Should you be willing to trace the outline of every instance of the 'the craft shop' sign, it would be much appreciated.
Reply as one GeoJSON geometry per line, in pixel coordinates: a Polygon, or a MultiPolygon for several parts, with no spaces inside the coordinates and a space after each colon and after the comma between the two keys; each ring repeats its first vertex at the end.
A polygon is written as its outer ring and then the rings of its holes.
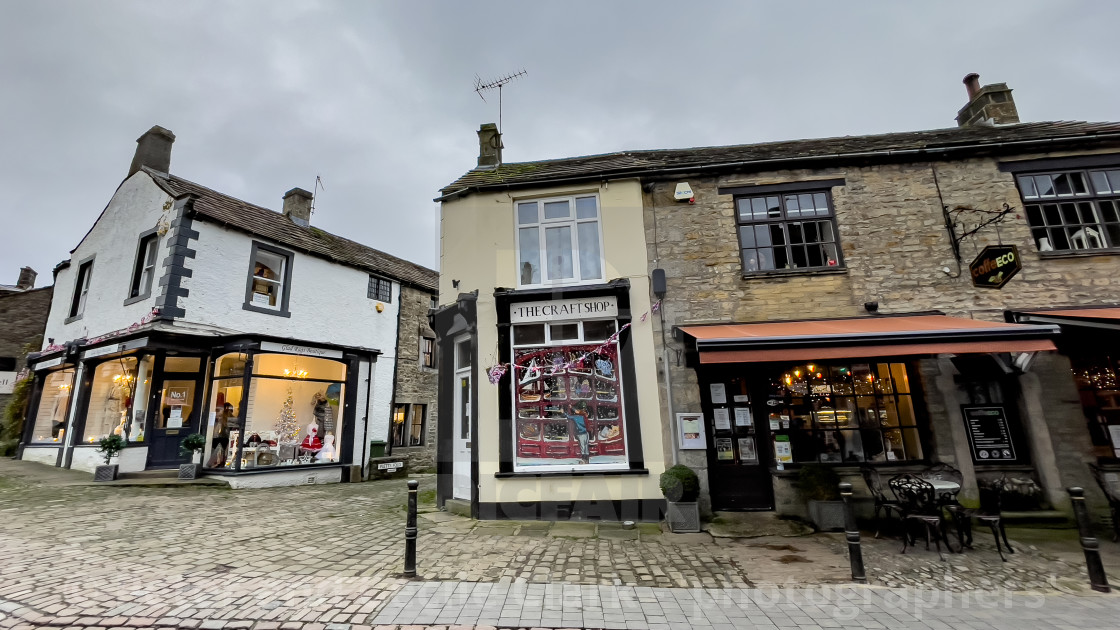
{"type": "Polygon", "coordinates": [[[1023,268],[1015,245],[989,245],[984,248],[973,262],[969,265],[972,281],[975,287],[1000,289],[1015,275],[1023,268]]]}
{"type": "Polygon", "coordinates": [[[599,318],[614,318],[618,316],[617,299],[612,296],[603,297],[515,303],[511,305],[511,322],[515,323],[599,318]]]}

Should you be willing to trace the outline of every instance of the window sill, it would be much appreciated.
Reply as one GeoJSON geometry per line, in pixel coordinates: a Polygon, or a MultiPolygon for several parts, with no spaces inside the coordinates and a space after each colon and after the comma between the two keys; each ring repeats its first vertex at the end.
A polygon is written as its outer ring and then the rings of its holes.
{"type": "Polygon", "coordinates": [[[559,471],[537,472],[499,472],[493,474],[496,479],[523,478],[568,477],[603,476],[649,475],[648,469],[642,468],[640,469],[630,469],[587,471],[559,471]]]}
{"type": "Polygon", "coordinates": [[[290,318],[291,314],[290,311],[279,309],[266,308],[254,305],[250,303],[243,303],[243,310],[276,316],[290,318]]]}
{"type": "Polygon", "coordinates": [[[144,301],[150,298],[150,291],[144,294],[133,297],[128,298],[123,302],[122,306],[129,306],[129,305],[144,301]]]}
{"type": "Polygon", "coordinates": [[[766,279],[805,276],[820,276],[847,275],[850,271],[845,267],[840,267],[836,268],[831,268],[807,270],[798,269],[780,270],[746,273],[742,274],[742,280],[766,279]]]}
{"type": "Polygon", "coordinates": [[[1085,258],[1089,257],[1112,256],[1120,255],[1120,249],[1111,249],[1080,250],[1037,252],[1041,259],[1085,258]]]}
{"type": "Polygon", "coordinates": [[[64,320],[64,324],[68,324],[82,319],[84,314],[83,313],[68,317],[64,320]]]}

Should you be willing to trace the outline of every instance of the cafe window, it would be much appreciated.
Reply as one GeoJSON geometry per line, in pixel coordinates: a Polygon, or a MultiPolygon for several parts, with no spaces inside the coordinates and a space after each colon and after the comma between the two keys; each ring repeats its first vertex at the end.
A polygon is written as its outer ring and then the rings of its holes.
{"type": "Polygon", "coordinates": [[[627,444],[623,412],[619,349],[617,341],[607,341],[617,329],[615,320],[520,324],[513,326],[513,349],[512,384],[515,415],[514,429],[515,471],[628,469],[627,444]]]}
{"type": "Polygon", "coordinates": [[[143,440],[145,414],[144,403],[150,390],[154,359],[151,355],[142,360],[129,356],[105,361],[94,367],[82,441],[88,444],[95,444],[102,438],[112,435],[119,435],[132,442],[138,442],[143,440]]]}
{"type": "Polygon", "coordinates": [[[820,270],[835,269],[843,266],[830,193],[827,189],[784,194],[779,193],[736,198],[738,233],[743,275],[788,270],[820,270]]]}
{"type": "Polygon", "coordinates": [[[1045,252],[1120,249],[1120,168],[1097,170],[1077,170],[1018,175],[1017,181],[1027,219],[1038,251],[1045,252]]]}
{"type": "Polygon", "coordinates": [[[252,373],[247,391],[244,386],[245,354],[230,354],[217,358],[209,410],[212,418],[207,429],[207,447],[203,460],[208,468],[248,470],[252,469],[336,463],[340,460],[343,423],[343,406],[347,368],[343,362],[323,358],[281,354],[262,353],[252,356],[252,373]],[[237,460],[237,447],[241,445],[241,458],[237,460]]]}
{"type": "Polygon", "coordinates": [[[1089,356],[1071,356],[1074,379],[1079,391],[1081,402],[1088,420],[1090,437],[1100,456],[1111,458],[1116,457],[1120,458],[1120,376],[1120,366],[1115,356],[1101,354],[1089,356]]]}
{"type": "Polygon", "coordinates": [[[243,306],[246,310],[287,315],[291,281],[293,253],[258,242],[253,242],[245,302],[243,306]]]}
{"type": "Polygon", "coordinates": [[[422,404],[396,404],[394,408],[392,434],[392,446],[401,447],[424,446],[425,411],[427,407],[422,404]]]}
{"type": "Polygon", "coordinates": [[[44,379],[41,394],[34,421],[30,443],[60,443],[65,433],[74,376],[74,369],[66,369],[49,373],[44,379]]]}
{"type": "Polygon", "coordinates": [[[769,380],[766,406],[770,431],[773,435],[776,461],[791,463],[818,463],[901,462],[922,460],[923,451],[907,368],[904,363],[804,363],[772,374],[769,380]]]}

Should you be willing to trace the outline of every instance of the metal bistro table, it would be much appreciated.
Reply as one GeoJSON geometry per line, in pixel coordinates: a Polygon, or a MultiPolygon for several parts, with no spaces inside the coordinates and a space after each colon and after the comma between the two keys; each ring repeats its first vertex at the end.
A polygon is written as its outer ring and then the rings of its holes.
{"type": "MultiPolygon", "coordinates": [[[[955,481],[940,479],[928,479],[924,479],[933,487],[938,504],[943,509],[952,506],[959,506],[956,498],[961,489],[961,485],[955,481]]],[[[950,512],[953,516],[953,523],[957,530],[958,548],[954,550],[949,542],[947,533],[943,532],[943,538],[950,551],[957,553],[963,553],[964,547],[961,528],[966,526],[954,509],[950,508],[950,512]]],[[[971,541],[971,531],[968,531],[969,538],[971,541]]]]}

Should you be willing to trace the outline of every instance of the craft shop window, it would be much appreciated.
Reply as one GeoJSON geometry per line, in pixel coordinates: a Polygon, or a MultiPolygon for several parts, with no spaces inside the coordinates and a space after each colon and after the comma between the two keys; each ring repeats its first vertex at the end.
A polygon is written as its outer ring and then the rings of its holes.
{"type": "Polygon", "coordinates": [[[562,283],[576,283],[603,280],[603,273],[598,198],[594,195],[517,202],[518,272],[519,286],[550,285],[562,283]]]}
{"type": "Polygon", "coordinates": [[[1114,249],[1120,248],[1120,169],[1083,170],[1018,175],[1017,181],[1032,234],[1039,252],[1114,249]]]}
{"type": "Polygon", "coordinates": [[[823,364],[809,363],[790,367],[770,377],[767,404],[769,427],[773,436],[776,461],[790,463],[811,463],[898,462],[922,460],[923,453],[906,365],[902,363],[823,364]]]}
{"type": "Polygon", "coordinates": [[[521,324],[513,326],[513,368],[512,381],[515,415],[515,471],[622,469],[628,468],[627,443],[624,422],[617,325],[614,320],[521,324]]]}
{"type": "Polygon", "coordinates": [[[143,441],[144,423],[144,411],[142,407],[151,386],[151,377],[154,360],[150,355],[142,360],[129,356],[105,361],[94,367],[88,407],[85,418],[85,428],[82,441],[87,444],[97,443],[100,439],[112,434],[119,435],[133,442],[143,441]],[[135,400],[140,400],[140,405],[134,409],[135,400]]]}
{"type": "MultiPolygon", "coordinates": [[[[342,431],[342,404],[346,374],[346,364],[327,359],[279,354],[258,354],[253,357],[253,371],[247,392],[243,391],[243,378],[218,378],[214,380],[211,404],[213,421],[208,429],[208,452],[205,460],[209,468],[230,468],[244,470],[338,462],[341,445],[338,441],[342,431]],[[235,461],[238,444],[242,447],[241,461],[235,461]],[[238,421],[244,405],[244,426],[238,421]]],[[[232,355],[218,359],[218,373],[221,377],[223,361],[232,355]]]]}
{"type": "Polygon", "coordinates": [[[394,406],[393,421],[392,447],[404,447],[423,446],[424,442],[425,412],[427,407],[422,404],[398,404],[394,406]]]}
{"type": "Polygon", "coordinates": [[[31,443],[57,443],[62,441],[65,431],[74,376],[74,369],[66,369],[49,373],[44,380],[40,399],[34,422],[31,443]]]}
{"type": "Polygon", "coordinates": [[[835,269],[843,266],[830,194],[827,190],[795,193],[763,195],[736,198],[737,215],[743,274],[749,274],[786,270],[812,270],[835,269]]]}

